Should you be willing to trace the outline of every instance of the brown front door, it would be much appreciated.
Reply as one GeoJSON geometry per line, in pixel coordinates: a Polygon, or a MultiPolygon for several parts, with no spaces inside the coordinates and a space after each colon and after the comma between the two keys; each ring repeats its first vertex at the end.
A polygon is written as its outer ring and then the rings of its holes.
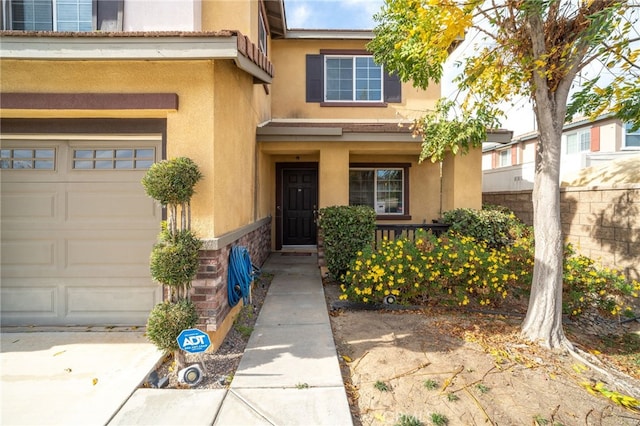
{"type": "Polygon", "coordinates": [[[281,244],[277,244],[280,249],[282,245],[315,245],[317,241],[315,217],[317,206],[318,180],[317,163],[284,165],[279,168],[281,172],[280,199],[277,206],[278,224],[281,231],[281,244]]]}

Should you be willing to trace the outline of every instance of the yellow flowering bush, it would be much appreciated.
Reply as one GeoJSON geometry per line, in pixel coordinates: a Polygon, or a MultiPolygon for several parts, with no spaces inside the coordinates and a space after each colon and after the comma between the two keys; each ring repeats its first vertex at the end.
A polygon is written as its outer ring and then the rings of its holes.
{"type": "Polygon", "coordinates": [[[465,306],[471,303],[482,306],[499,304],[519,282],[530,282],[533,262],[530,245],[523,240],[500,250],[489,248],[485,242],[478,242],[471,237],[451,233],[438,237],[426,232],[418,232],[414,241],[403,238],[392,241],[384,240],[378,250],[369,249],[360,251],[343,277],[342,298],[362,302],[380,303],[389,295],[395,296],[398,304],[424,304],[433,299],[441,304],[465,306]]]}
{"type": "Polygon", "coordinates": [[[640,293],[640,283],[634,280],[629,282],[623,274],[614,269],[598,267],[595,261],[585,256],[575,254],[572,244],[568,244],[565,249],[564,269],[563,278],[564,282],[563,311],[570,316],[578,316],[590,307],[594,307],[611,316],[625,315],[634,316],[632,308],[623,302],[630,297],[638,297],[640,293]]]}
{"type": "MultiPolygon", "coordinates": [[[[340,299],[368,303],[382,303],[390,296],[395,296],[396,303],[420,305],[431,303],[448,306],[498,307],[507,297],[529,297],[534,261],[533,239],[530,232],[525,232],[511,244],[498,248],[492,248],[486,243],[451,231],[438,238],[429,232],[416,232],[415,242],[404,237],[393,241],[383,240],[378,249],[369,248],[359,251],[342,278],[340,299]]],[[[586,257],[576,255],[569,244],[565,252],[563,309],[565,314],[577,317],[589,307],[595,307],[610,315],[633,314],[629,307],[623,304],[624,297],[639,297],[640,285],[637,281],[627,282],[624,276],[616,270],[597,268],[594,261],[586,257]]]]}

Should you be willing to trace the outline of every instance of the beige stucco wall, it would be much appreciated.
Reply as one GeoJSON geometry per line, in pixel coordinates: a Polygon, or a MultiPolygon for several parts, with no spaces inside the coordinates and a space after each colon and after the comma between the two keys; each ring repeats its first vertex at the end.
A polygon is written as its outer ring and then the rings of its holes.
{"type": "Polygon", "coordinates": [[[255,169],[253,165],[255,157],[255,126],[266,119],[268,98],[262,86],[253,84],[252,78],[237,69],[231,62],[206,60],[192,61],[27,61],[3,60],[0,66],[2,92],[66,93],[177,93],[179,100],[179,111],[137,110],[64,111],[44,110],[0,111],[3,117],[30,118],[167,118],[167,158],[186,156],[192,158],[201,168],[205,178],[197,185],[192,207],[193,227],[202,239],[210,239],[253,222],[260,215],[254,208],[255,169]]]}
{"type": "MultiPolygon", "coordinates": [[[[319,208],[335,205],[347,205],[349,198],[349,163],[410,163],[409,174],[410,216],[412,220],[385,220],[384,223],[429,223],[440,216],[440,167],[438,163],[425,162],[418,163],[420,143],[340,142],[263,142],[259,144],[260,156],[260,186],[268,191],[260,191],[265,198],[261,200],[261,206],[270,208],[271,215],[275,216],[275,172],[277,163],[318,162],[319,188],[319,208]]],[[[469,158],[462,157],[447,161],[459,168],[446,179],[460,179],[456,193],[452,195],[451,203],[458,203],[457,207],[479,207],[481,198],[481,181],[480,150],[475,150],[469,158]],[[471,174],[476,184],[467,184],[464,179],[470,179],[471,174]],[[475,190],[476,194],[466,193],[475,190]]]]}
{"type": "Polygon", "coordinates": [[[254,90],[251,76],[237,73],[235,66],[229,62],[218,64],[215,70],[215,80],[225,83],[217,86],[213,99],[209,100],[214,106],[214,138],[213,195],[212,204],[207,208],[215,213],[215,234],[220,235],[253,222],[256,215],[254,204],[255,200],[256,170],[255,164],[256,158],[255,129],[259,121],[265,118],[252,108],[254,101],[254,90]]]}
{"type": "Polygon", "coordinates": [[[272,85],[273,93],[273,118],[359,119],[413,119],[418,117],[420,113],[432,107],[434,103],[440,96],[440,86],[435,84],[425,91],[415,89],[409,84],[402,84],[402,103],[389,103],[387,107],[321,107],[319,103],[306,103],[306,87],[305,78],[306,54],[319,54],[320,49],[365,50],[366,40],[272,40],[271,58],[276,70],[276,77],[272,85]]]}
{"type": "Polygon", "coordinates": [[[469,208],[480,209],[482,205],[482,191],[481,148],[473,148],[465,155],[447,156],[443,162],[442,179],[443,200],[442,205],[443,212],[457,208],[469,208]]]}
{"type": "Polygon", "coordinates": [[[207,31],[232,30],[238,30],[255,42],[258,40],[258,19],[259,1],[253,0],[202,0],[202,30],[207,31]]]}

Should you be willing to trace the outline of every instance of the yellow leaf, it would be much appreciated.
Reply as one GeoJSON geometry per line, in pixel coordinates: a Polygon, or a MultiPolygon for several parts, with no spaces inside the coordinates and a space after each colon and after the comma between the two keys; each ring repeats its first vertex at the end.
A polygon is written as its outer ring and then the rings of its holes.
{"type": "Polygon", "coordinates": [[[92,384],[95,386],[96,384],[97,386],[98,380],[97,378],[93,378],[92,380],[92,384]]]}
{"type": "Polygon", "coordinates": [[[588,371],[588,367],[582,364],[573,364],[572,368],[578,373],[582,373],[583,372],[588,371]]]}
{"type": "Polygon", "coordinates": [[[61,351],[60,351],[56,353],[53,355],[54,357],[62,354],[67,351],[65,350],[61,351]]]}
{"type": "Polygon", "coordinates": [[[353,361],[352,360],[349,356],[343,355],[342,358],[343,358],[345,362],[349,363],[353,361]]]}

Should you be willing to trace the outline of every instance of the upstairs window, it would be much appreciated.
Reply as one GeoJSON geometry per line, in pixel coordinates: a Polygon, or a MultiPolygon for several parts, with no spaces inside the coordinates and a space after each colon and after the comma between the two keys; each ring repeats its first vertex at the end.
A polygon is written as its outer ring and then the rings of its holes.
{"type": "Polygon", "coordinates": [[[106,31],[117,31],[122,30],[122,20],[123,0],[3,0],[3,9],[6,13],[3,29],[22,31],[37,31],[88,32],[97,30],[106,31]]]}
{"type": "Polygon", "coordinates": [[[591,133],[590,129],[585,129],[587,130],[582,130],[572,133],[566,135],[566,145],[565,154],[574,154],[587,151],[590,151],[591,145],[591,133]]]}
{"type": "Polygon", "coordinates": [[[306,102],[313,103],[319,103],[323,106],[384,106],[388,103],[401,103],[401,84],[398,76],[387,74],[382,66],[375,63],[372,56],[365,51],[321,50],[320,55],[306,55],[306,102]]]}
{"type": "Polygon", "coordinates": [[[343,57],[325,56],[325,101],[340,101],[363,102],[373,101],[378,102],[382,102],[382,91],[383,87],[382,70],[382,66],[375,64],[371,56],[353,56],[343,57]]]}
{"type": "Polygon", "coordinates": [[[267,35],[268,35],[263,14],[262,9],[258,15],[258,45],[259,51],[265,55],[267,55],[267,35]]]}
{"type": "Polygon", "coordinates": [[[512,164],[511,148],[509,148],[498,152],[498,167],[502,167],[511,166],[512,164]]]}
{"type": "Polygon", "coordinates": [[[632,131],[632,123],[625,123],[625,129],[624,148],[640,148],[640,129],[632,131]]]}

